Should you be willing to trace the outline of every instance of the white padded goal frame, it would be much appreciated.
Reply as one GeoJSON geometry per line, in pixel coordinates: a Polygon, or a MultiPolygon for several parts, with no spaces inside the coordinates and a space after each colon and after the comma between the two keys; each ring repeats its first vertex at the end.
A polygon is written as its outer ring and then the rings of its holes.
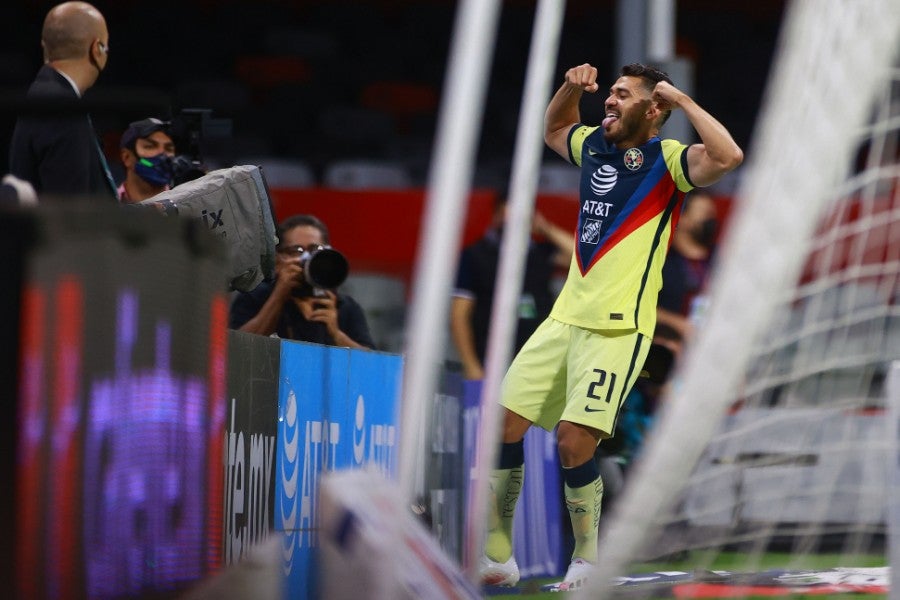
{"type": "MultiPolygon", "coordinates": [[[[891,497],[895,499],[900,498],[900,359],[893,362],[888,377],[887,391],[888,409],[891,437],[891,447],[888,478],[890,485],[891,497]]],[[[889,554],[891,570],[891,588],[890,599],[895,600],[900,599],[900,503],[895,501],[889,505],[888,514],[889,554]]]]}

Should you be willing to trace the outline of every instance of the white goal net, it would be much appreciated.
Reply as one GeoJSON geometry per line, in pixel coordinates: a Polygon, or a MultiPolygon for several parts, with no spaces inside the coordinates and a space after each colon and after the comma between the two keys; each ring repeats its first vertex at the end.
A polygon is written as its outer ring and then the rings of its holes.
{"type": "MultiPolygon", "coordinates": [[[[893,505],[888,476],[897,432],[886,412],[886,376],[891,362],[900,358],[900,157],[897,138],[900,127],[900,3],[893,0],[809,0],[792,3],[787,12],[765,101],[744,172],[729,233],[720,253],[705,320],[688,346],[652,436],[601,532],[600,565],[583,593],[586,598],[625,592],[642,596],[638,583],[622,576],[663,570],[673,575],[645,578],[658,586],[750,583],[776,588],[787,581],[840,586],[850,581],[883,582],[885,571],[861,570],[887,566],[886,522],[893,505]]],[[[764,595],[750,585],[736,595],[764,595]]]]}

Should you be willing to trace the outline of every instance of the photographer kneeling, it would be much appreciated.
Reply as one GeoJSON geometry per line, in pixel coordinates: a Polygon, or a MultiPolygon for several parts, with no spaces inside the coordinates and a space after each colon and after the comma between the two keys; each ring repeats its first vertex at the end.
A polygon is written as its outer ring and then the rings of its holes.
{"type": "Polygon", "coordinates": [[[274,281],[265,281],[250,292],[240,292],[231,305],[230,328],[263,335],[277,334],[280,338],[344,347],[373,349],[374,345],[363,310],[358,303],[349,296],[337,293],[335,289],[347,275],[347,264],[341,255],[329,248],[330,240],[328,229],[324,223],[312,215],[295,215],[282,222],[278,230],[279,241],[274,281]]]}

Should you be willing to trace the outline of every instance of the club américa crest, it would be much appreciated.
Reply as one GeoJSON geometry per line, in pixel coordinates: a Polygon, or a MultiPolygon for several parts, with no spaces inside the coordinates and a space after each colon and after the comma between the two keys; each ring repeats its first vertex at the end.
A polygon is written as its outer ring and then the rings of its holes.
{"type": "Polygon", "coordinates": [[[643,164],[644,160],[643,154],[639,148],[629,148],[624,155],[624,164],[629,170],[634,171],[640,169],[643,164]]]}

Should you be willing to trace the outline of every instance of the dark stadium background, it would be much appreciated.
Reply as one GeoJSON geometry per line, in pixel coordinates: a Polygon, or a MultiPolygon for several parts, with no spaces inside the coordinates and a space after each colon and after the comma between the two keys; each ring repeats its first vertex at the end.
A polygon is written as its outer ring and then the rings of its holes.
{"type": "MultiPolygon", "coordinates": [[[[221,166],[245,156],[276,156],[305,160],[319,177],[328,162],[345,158],[384,159],[403,162],[419,185],[427,173],[456,2],[436,0],[321,0],[315,1],[257,0],[94,1],[107,18],[111,49],[108,67],[88,97],[107,108],[94,114],[94,121],[114,162],[118,137],[129,121],[146,116],[146,106],[166,106],[173,114],[183,107],[211,107],[214,116],[232,119],[233,135],[205,152],[221,166]]],[[[783,0],[759,0],[751,3],[708,0],[677,1],[677,54],[695,61],[695,98],[729,127],[740,145],[748,146],[784,6],[783,0]]],[[[482,132],[475,184],[497,183],[509,166],[536,2],[507,0],[503,5],[482,132]]],[[[27,87],[41,63],[40,27],[47,10],[57,2],[12,0],[4,4],[4,34],[0,43],[0,159],[6,166],[14,100],[27,87]]],[[[559,82],[566,67],[589,61],[611,77],[615,68],[615,2],[611,0],[576,0],[568,3],[555,81],[559,82]]]]}

